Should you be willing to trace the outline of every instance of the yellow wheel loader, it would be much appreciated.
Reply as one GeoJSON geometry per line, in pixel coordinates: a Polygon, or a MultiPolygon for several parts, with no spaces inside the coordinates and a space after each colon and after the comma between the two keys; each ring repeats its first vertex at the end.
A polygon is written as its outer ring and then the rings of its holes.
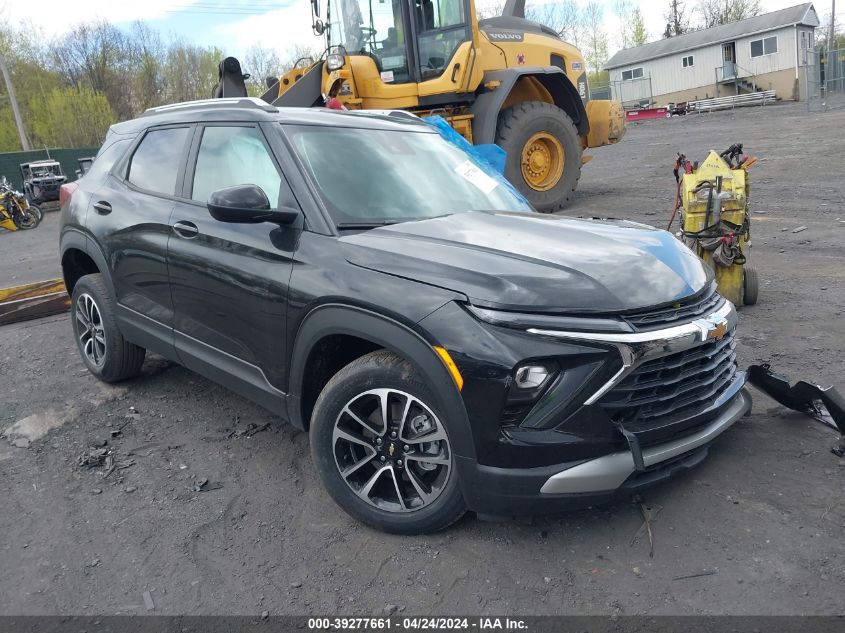
{"type": "Polygon", "coordinates": [[[326,37],[326,52],[319,62],[289,71],[270,86],[262,99],[278,106],[312,107],[332,102],[350,109],[406,110],[421,116],[439,114],[472,144],[497,144],[507,152],[505,175],[540,212],[552,212],[564,206],[577,186],[581,170],[583,149],[617,143],[625,133],[624,113],[620,103],[590,99],[585,62],[578,49],[563,41],[554,30],[524,18],[524,0],[508,0],[502,15],[478,21],[474,0],[327,0],[321,20],[321,0],[311,0],[314,34],[326,37]]]}

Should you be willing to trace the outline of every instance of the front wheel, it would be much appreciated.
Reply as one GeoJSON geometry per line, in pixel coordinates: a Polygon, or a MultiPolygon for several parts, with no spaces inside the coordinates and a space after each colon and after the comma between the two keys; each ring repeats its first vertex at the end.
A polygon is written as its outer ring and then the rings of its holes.
{"type": "Polygon", "coordinates": [[[445,528],[460,518],[466,510],[459,487],[446,416],[435,408],[433,391],[410,363],[387,351],[379,351],[367,355],[349,364],[330,380],[319,396],[313,412],[310,436],[313,459],[325,488],[337,504],[356,519],[388,532],[402,534],[417,534],[434,532],[445,528]]]}
{"type": "Polygon", "coordinates": [[[554,105],[542,102],[522,102],[503,111],[499,118],[496,143],[507,152],[505,176],[529,201],[540,212],[551,213],[565,206],[577,186],[581,171],[582,150],[579,135],[571,118],[561,109],[554,105]]]}
{"type": "Polygon", "coordinates": [[[36,228],[40,223],[42,216],[39,208],[36,212],[36,210],[31,207],[19,210],[14,216],[14,221],[19,230],[27,230],[36,228]]]}

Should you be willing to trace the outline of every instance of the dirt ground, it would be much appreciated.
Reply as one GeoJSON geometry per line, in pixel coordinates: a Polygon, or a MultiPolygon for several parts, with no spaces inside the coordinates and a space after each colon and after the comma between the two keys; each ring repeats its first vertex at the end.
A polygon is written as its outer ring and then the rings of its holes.
{"type": "MultiPolygon", "coordinates": [[[[1,426],[25,448],[0,439],[0,614],[386,614],[812,614],[842,614],[845,567],[843,486],[845,461],[829,452],[838,436],[811,419],[786,411],[755,391],[753,414],[739,422],[711,448],[709,459],[692,472],[646,493],[645,501],[657,515],[653,525],[654,555],[650,558],[648,537],[635,538],[643,518],[632,503],[524,522],[485,523],[469,516],[442,534],[418,538],[389,536],[359,525],[340,511],[322,490],[310,461],[307,438],[260,408],[175,365],[151,357],[141,378],[115,387],[103,386],[87,373],[74,346],[66,315],[0,328],[1,426]],[[118,467],[104,479],[104,468],[81,468],[76,462],[89,445],[106,441],[118,467]],[[205,478],[213,490],[194,492],[194,483],[205,478]],[[155,609],[149,612],[143,596],[147,590],[155,609]]],[[[741,311],[740,362],[768,361],[787,375],[845,387],[845,247],[845,207],[842,196],[845,168],[833,130],[845,130],[845,113],[808,115],[800,104],[638,123],[619,146],[597,150],[583,177],[571,215],[623,217],[665,227],[673,197],[672,163],[676,150],[703,160],[706,150],[741,141],[762,160],[753,170],[753,261],[763,278],[759,305],[741,311]]],[[[28,235],[0,235],[0,286],[10,285],[19,260],[35,276],[55,269],[56,215],[28,235]]]]}

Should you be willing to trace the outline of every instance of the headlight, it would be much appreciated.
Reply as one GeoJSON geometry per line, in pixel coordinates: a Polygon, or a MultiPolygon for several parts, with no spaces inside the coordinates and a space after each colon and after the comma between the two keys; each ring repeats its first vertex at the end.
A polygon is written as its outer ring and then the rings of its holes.
{"type": "Polygon", "coordinates": [[[327,71],[332,72],[340,69],[344,66],[345,60],[345,50],[341,47],[332,47],[327,56],[326,63],[327,71]]]}

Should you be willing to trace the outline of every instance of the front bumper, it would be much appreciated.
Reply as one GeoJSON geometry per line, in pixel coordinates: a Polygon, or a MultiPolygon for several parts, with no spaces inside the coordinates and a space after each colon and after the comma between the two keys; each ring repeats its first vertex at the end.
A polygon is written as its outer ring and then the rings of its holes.
{"type": "Polygon", "coordinates": [[[508,469],[483,466],[473,460],[458,459],[467,503],[470,508],[478,513],[499,516],[511,516],[559,512],[608,503],[639,490],[666,480],[680,472],[698,465],[706,456],[710,444],[751,409],[751,396],[745,388],[745,376],[742,375],[735,389],[726,395],[726,401],[714,403],[714,408],[721,408],[720,412],[709,424],[686,436],[641,450],[645,469],[637,470],[633,451],[622,451],[585,461],[538,468],[508,469]]]}

